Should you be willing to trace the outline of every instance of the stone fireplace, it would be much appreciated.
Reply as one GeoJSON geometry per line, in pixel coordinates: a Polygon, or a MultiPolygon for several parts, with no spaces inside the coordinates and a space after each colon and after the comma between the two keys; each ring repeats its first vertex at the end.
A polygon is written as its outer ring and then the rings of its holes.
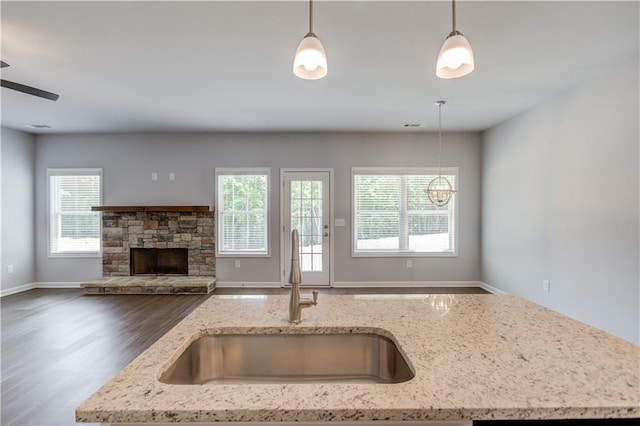
{"type": "Polygon", "coordinates": [[[215,245],[213,212],[209,211],[103,211],[102,215],[103,235],[103,277],[128,276],[133,275],[131,262],[130,249],[156,249],[156,253],[160,253],[164,249],[187,249],[187,276],[215,276],[215,245]]]}
{"type": "Polygon", "coordinates": [[[102,273],[103,277],[83,284],[86,294],[167,294],[208,293],[215,288],[215,274],[216,270],[215,253],[214,213],[209,206],[99,206],[91,209],[102,212],[102,273]]]}

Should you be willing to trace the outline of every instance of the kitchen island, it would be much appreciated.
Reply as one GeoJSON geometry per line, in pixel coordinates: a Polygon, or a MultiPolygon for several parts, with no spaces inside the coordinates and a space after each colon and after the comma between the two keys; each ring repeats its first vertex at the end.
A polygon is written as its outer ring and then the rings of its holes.
{"type": "Polygon", "coordinates": [[[108,383],[76,409],[78,422],[123,423],[227,422],[424,421],[450,421],[494,419],[640,418],[640,347],[515,296],[475,295],[331,295],[321,297],[317,306],[303,311],[301,325],[287,323],[288,297],[280,295],[240,296],[214,295],[137,358],[108,383]],[[397,384],[351,383],[224,384],[176,385],[161,383],[158,379],[192,342],[202,335],[245,333],[374,333],[390,336],[407,359],[415,374],[411,380],[397,384]]]}

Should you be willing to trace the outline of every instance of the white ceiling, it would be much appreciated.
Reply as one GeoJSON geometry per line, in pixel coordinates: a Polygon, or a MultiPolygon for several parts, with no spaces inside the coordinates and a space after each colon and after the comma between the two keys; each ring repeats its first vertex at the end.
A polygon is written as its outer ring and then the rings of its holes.
{"type": "Polygon", "coordinates": [[[291,74],[294,49],[307,31],[307,1],[111,2],[15,2],[1,1],[1,59],[12,66],[2,70],[2,78],[61,94],[56,103],[5,89],[1,89],[2,125],[34,133],[105,132],[314,131],[402,131],[404,123],[422,123],[420,130],[434,130],[438,126],[436,100],[447,99],[442,121],[446,130],[482,131],[553,97],[612,65],[637,57],[639,49],[639,6],[637,2],[577,2],[475,1],[458,3],[458,27],[470,40],[476,57],[476,70],[464,79],[442,80],[435,78],[435,61],[441,43],[451,29],[451,4],[447,1],[316,1],[314,31],[324,44],[328,56],[329,76],[319,81],[303,81],[291,74]],[[48,124],[54,128],[47,130],[29,129],[29,124],[48,124]]]}

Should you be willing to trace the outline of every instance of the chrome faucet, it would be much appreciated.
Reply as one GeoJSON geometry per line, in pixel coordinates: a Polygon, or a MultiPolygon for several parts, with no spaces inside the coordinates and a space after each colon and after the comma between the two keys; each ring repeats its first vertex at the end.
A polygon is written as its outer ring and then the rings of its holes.
{"type": "Polygon", "coordinates": [[[291,284],[291,289],[289,307],[289,322],[296,324],[301,323],[301,312],[303,308],[317,305],[318,291],[312,291],[313,299],[300,296],[300,284],[302,281],[302,275],[300,267],[299,250],[299,239],[298,232],[295,228],[292,232],[292,248],[291,271],[289,279],[289,283],[291,284]]]}

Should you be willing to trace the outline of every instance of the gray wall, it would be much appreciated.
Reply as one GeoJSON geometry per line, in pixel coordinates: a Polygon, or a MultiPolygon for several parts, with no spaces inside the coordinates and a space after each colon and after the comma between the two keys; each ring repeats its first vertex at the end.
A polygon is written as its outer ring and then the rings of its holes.
{"type": "Polygon", "coordinates": [[[2,208],[1,221],[2,232],[1,237],[2,252],[1,265],[1,289],[4,293],[9,289],[23,285],[32,283],[36,281],[35,265],[34,206],[35,139],[33,135],[5,128],[1,128],[1,172],[2,176],[1,183],[2,208]],[[15,271],[10,274],[6,271],[8,265],[13,265],[15,271]]]}
{"type": "Polygon", "coordinates": [[[521,296],[636,343],[640,342],[639,271],[639,105],[638,58],[630,62],[617,64],[616,69],[518,117],[487,131],[483,136],[482,227],[482,281],[507,292],[521,296]],[[549,293],[543,291],[542,282],[545,278],[551,281],[549,293]]]}
{"type": "MultiPolygon", "coordinates": [[[[104,205],[186,204],[214,205],[214,167],[272,167],[271,230],[278,230],[280,209],[279,176],[281,167],[313,167],[334,168],[335,217],[347,219],[347,227],[335,229],[335,282],[382,281],[478,281],[480,274],[480,135],[473,133],[446,133],[442,166],[458,166],[460,170],[459,183],[459,258],[414,258],[412,269],[406,269],[406,258],[352,258],[350,250],[351,166],[437,166],[438,139],[435,134],[415,133],[353,133],[315,134],[231,134],[57,135],[37,137],[36,214],[38,280],[42,282],[76,282],[101,276],[100,259],[48,259],[46,247],[46,167],[103,167],[104,205]],[[158,182],[151,181],[151,172],[158,172],[158,182]],[[175,172],[176,181],[168,181],[169,172],[175,172]]],[[[271,232],[271,258],[241,258],[241,269],[234,269],[234,258],[217,258],[217,278],[225,282],[279,282],[280,258],[280,232],[271,232]]]]}

